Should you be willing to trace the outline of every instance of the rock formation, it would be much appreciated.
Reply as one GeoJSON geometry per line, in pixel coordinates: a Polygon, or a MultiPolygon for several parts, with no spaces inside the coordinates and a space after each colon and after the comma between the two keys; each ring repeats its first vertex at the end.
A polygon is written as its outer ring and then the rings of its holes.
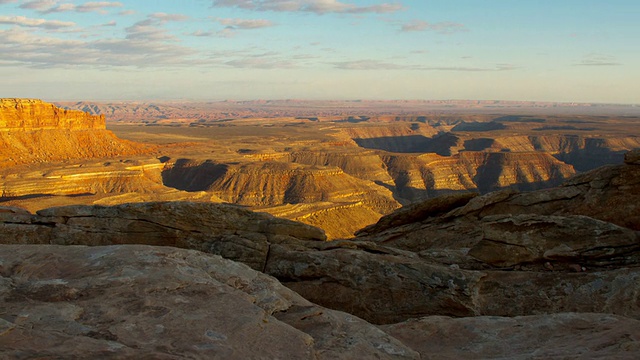
{"type": "Polygon", "coordinates": [[[398,197],[406,202],[422,200],[444,194],[460,191],[471,191],[485,193],[504,188],[511,188],[523,191],[528,190],[533,190],[557,185],[575,173],[572,167],[559,161],[547,153],[539,152],[522,152],[518,153],[504,152],[487,152],[465,151],[452,156],[442,156],[435,154],[424,154],[420,155],[404,154],[382,155],[383,160],[394,181],[395,191],[398,197]]]}
{"type": "Polygon", "coordinates": [[[636,152],[631,152],[625,165],[610,166],[578,175],[557,188],[524,193],[507,190],[484,195],[454,194],[406,207],[382,218],[377,224],[363,229],[355,239],[326,242],[321,230],[229,205],[186,203],[145,203],[109,207],[75,206],[47,209],[34,214],[13,207],[0,210],[0,238],[4,243],[79,245],[96,246],[5,245],[0,253],[1,297],[7,312],[1,315],[0,348],[10,356],[52,356],[74,351],[63,345],[71,337],[81,337],[77,351],[98,355],[157,356],[183,351],[194,357],[248,355],[235,347],[236,339],[254,334],[248,352],[263,347],[266,354],[281,354],[280,342],[262,334],[289,334],[289,353],[307,357],[505,358],[596,356],[633,359],[640,348],[640,280],[640,171],[636,152]],[[196,319],[193,332],[178,333],[176,323],[183,318],[196,319]],[[275,277],[280,282],[240,265],[201,252],[218,254],[275,277]],[[121,294],[111,302],[103,300],[106,287],[121,294]],[[251,315],[229,318],[234,311],[251,315]],[[184,340],[167,343],[165,336],[184,340]],[[280,283],[304,297],[281,288],[280,283]],[[216,346],[204,346],[205,341],[213,341],[216,346]],[[379,331],[369,324],[380,324],[379,331]]]}
{"type": "Polygon", "coordinates": [[[2,305],[0,316],[0,358],[140,358],[169,359],[189,358],[208,359],[285,358],[308,359],[333,359],[345,356],[388,359],[418,359],[418,354],[381,330],[354,316],[314,305],[268,276],[256,272],[244,265],[199,252],[166,247],[128,246],[85,247],[81,246],[4,246],[0,247],[0,301],[2,305]]]}
{"type": "Polygon", "coordinates": [[[181,159],[167,165],[163,173],[164,183],[168,186],[187,191],[205,191],[227,202],[249,206],[258,211],[264,211],[283,217],[322,227],[330,238],[351,237],[355,231],[399,207],[390,191],[371,182],[351,176],[338,167],[333,166],[307,165],[274,161],[249,162],[240,164],[227,164],[208,161],[192,161],[181,159]],[[353,221],[342,221],[338,219],[353,219],[353,221]]]}
{"type": "Polygon", "coordinates": [[[486,317],[454,318],[435,316],[412,320],[403,323],[383,326],[381,328],[421,354],[421,359],[442,359],[451,360],[471,358],[478,359],[592,359],[596,358],[609,359],[633,359],[640,350],[640,340],[638,328],[640,324],[639,320],[604,314],[592,314],[562,313],[556,314],[506,318],[502,317],[486,317]]]}
{"type": "Polygon", "coordinates": [[[153,148],[118,139],[111,132],[106,130],[104,115],[97,116],[75,110],[65,110],[40,100],[28,99],[5,99],[0,99],[0,159],[0,168],[18,164],[38,163],[74,159],[103,158],[145,153],[150,152],[153,148]]]}
{"type": "Polygon", "coordinates": [[[263,269],[271,244],[296,240],[325,241],[326,237],[322,230],[303,224],[288,220],[275,218],[267,214],[255,213],[237,206],[220,204],[181,202],[161,202],[159,203],[134,203],[108,207],[100,206],[70,206],[40,210],[35,216],[19,209],[5,208],[0,213],[0,217],[3,221],[0,243],[82,245],[136,244],[172,246],[215,253],[248,264],[258,271],[263,269]]]}
{"type": "Polygon", "coordinates": [[[105,119],[104,115],[92,115],[83,111],[63,109],[37,99],[20,99],[2,98],[0,101],[0,128],[3,131],[20,131],[61,129],[74,130],[102,130],[106,129],[105,119]]]}

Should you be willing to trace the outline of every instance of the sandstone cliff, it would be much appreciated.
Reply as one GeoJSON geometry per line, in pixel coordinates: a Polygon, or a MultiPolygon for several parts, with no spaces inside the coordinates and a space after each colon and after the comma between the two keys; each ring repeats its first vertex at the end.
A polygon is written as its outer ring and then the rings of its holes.
{"type": "Polygon", "coordinates": [[[2,98],[0,101],[0,131],[17,131],[58,129],[75,130],[102,130],[106,129],[105,119],[104,115],[92,115],[83,111],[62,109],[52,104],[36,99],[20,99],[2,98]]]}
{"type": "Polygon", "coordinates": [[[40,100],[26,99],[0,99],[0,167],[4,167],[19,164],[37,163],[68,160],[70,159],[107,158],[150,152],[154,147],[134,143],[118,139],[112,132],[106,130],[104,115],[96,116],[76,110],[65,110],[40,100]]]}

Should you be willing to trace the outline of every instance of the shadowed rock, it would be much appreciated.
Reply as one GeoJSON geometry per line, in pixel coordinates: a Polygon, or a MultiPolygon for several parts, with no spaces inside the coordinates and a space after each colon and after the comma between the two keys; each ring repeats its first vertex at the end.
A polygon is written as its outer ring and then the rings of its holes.
{"type": "Polygon", "coordinates": [[[428,317],[380,327],[420,353],[422,359],[461,359],[465,358],[488,359],[525,359],[572,358],[635,359],[640,349],[640,321],[631,319],[603,314],[573,313],[555,314],[509,318],[499,317],[480,317],[456,319],[439,316],[428,317]]]}

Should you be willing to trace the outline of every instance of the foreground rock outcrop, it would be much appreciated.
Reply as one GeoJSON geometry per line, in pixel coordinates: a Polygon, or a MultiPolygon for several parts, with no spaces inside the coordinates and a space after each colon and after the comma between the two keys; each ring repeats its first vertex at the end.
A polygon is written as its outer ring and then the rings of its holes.
{"type": "Polygon", "coordinates": [[[345,356],[354,357],[396,359],[417,359],[418,354],[381,330],[353,316],[314,305],[268,276],[256,272],[244,265],[199,252],[165,247],[133,246],[86,247],[80,246],[38,246],[2,245],[0,249],[0,358],[139,358],[172,359],[189,358],[214,359],[269,358],[332,359],[345,356]]]}
{"type": "Polygon", "coordinates": [[[508,318],[502,317],[476,317],[455,319],[447,317],[435,316],[380,327],[421,354],[421,359],[462,359],[466,358],[487,359],[634,359],[640,351],[640,321],[606,314],[592,314],[562,313],[556,314],[508,318]]]}
{"type": "Polygon", "coordinates": [[[309,240],[314,241],[323,241],[327,239],[322,230],[307,225],[254,212],[233,205],[185,202],[159,202],[155,203],[136,203],[113,206],[68,206],[38,211],[36,215],[14,208],[0,208],[1,230],[0,243],[13,244],[105,245],[120,244],[137,244],[171,246],[215,253],[247,264],[257,270],[263,270],[271,244],[309,240]]]}

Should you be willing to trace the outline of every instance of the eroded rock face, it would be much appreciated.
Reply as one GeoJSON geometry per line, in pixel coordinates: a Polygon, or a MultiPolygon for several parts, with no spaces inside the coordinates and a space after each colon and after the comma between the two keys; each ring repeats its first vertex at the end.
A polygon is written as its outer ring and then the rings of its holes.
{"type": "Polygon", "coordinates": [[[335,248],[330,255],[323,251],[290,251],[270,258],[266,270],[314,302],[351,311],[370,321],[387,323],[401,320],[400,313],[408,318],[417,314],[443,314],[459,316],[480,315],[516,316],[569,311],[603,312],[638,317],[640,308],[634,299],[639,293],[640,238],[637,231],[640,227],[640,191],[640,167],[633,164],[607,167],[577,176],[558,188],[527,193],[503,191],[476,197],[460,195],[444,197],[401,209],[360,232],[354,244],[375,243],[380,247],[363,252],[335,248]],[[398,250],[408,252],[400,256],[398,250]]]}
{"type": "Polygon", "coordinates": [[[55,129],[82,130],[91,130],[106,129],[105,119],[104,115],[94,115],[78,110],[68,110],[60,108],[52,104],[36,99],[1,98],[0,101],[0,128],[3,131],[25,131],[55,129]]]}
{"type": "Polygon", "coordinates": [[[153,147],[119,139],[111,132],[106,130],[105,119],[103,115],[91,115],[82,111],[61,109],[52,104],[33,99],[6,99],[0,99],[0,168],[20,164],[38,163],[76,159],[99,158],[113,157],[146,153],[153,151],[153,147]]]}
{"type": "Polygon", "coordinates": [[[85,247],[81,246],[37,246],[1,245],[0,250],[0,358],[62,357],[135,358],[176,359],[181,358],[282,358],[315,359],[352,358],[417,359],[418,355],[388,334],[354,316],[320,307],[307,301],[272,278],[254,271],[244,265],[199,252],[166,247],[132,246],[85,247]]]}
{"type": "Polygon", "coordinates": [[[302,239],[317,241],[327,240],[322,230],[303,224],[250,211],[237,206],[220,204],[181,202],[159,202],[155,203],[136,203],[113,206],[69,206],[42,210],[33,215],[7,208],[0,212],[1,243],[14,244],[108,245],[117,244],[139,244],[169,246],[192,249],[213,253],[248,264],[255,269],[262,270],[266,260],[270,244],[302,239]]]}

